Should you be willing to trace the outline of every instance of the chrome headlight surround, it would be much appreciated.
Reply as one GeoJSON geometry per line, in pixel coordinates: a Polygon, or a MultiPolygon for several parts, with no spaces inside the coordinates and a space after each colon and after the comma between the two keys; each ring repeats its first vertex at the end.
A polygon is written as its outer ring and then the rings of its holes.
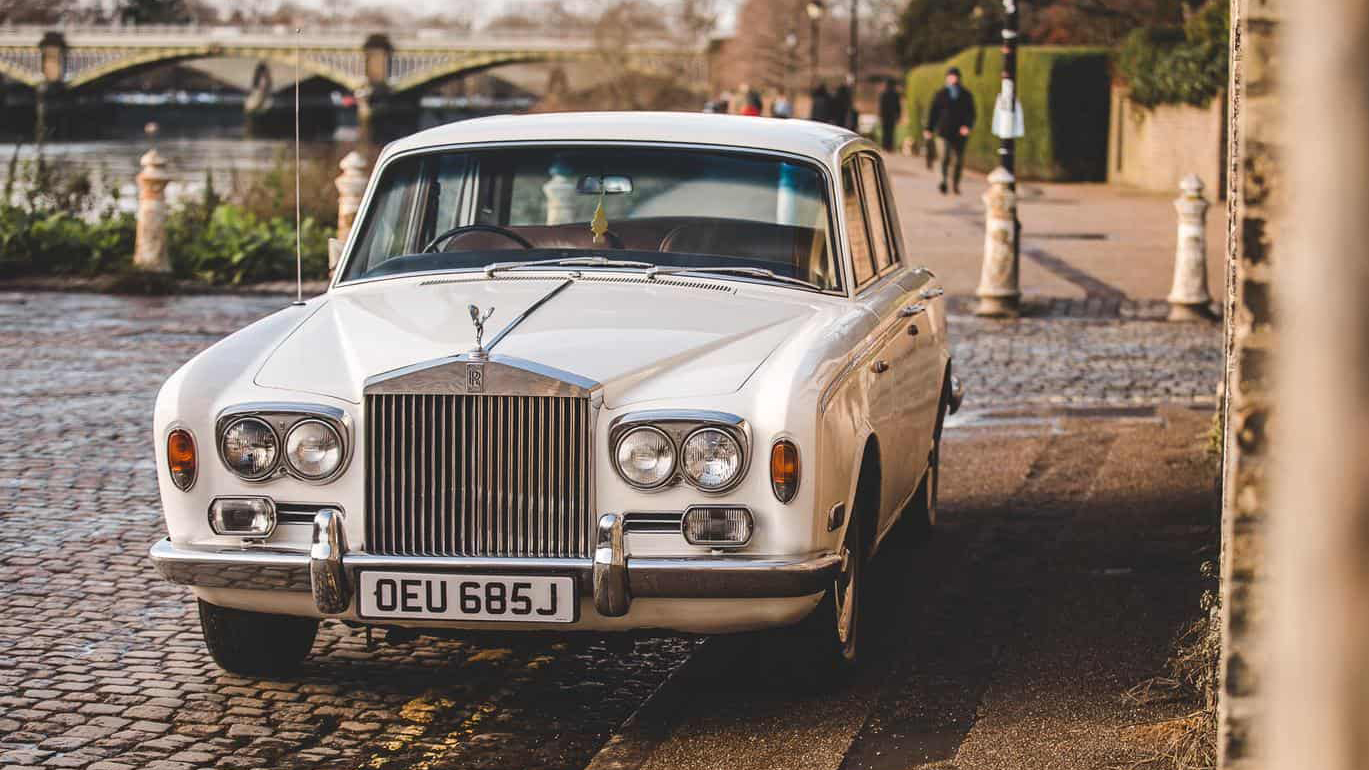
{"type": "Polygon", "coordinates": [[[325,405],[279,402],[259,402],[231,406],[220,412],[215,422],[216,444],[220,461],[237,478],[250,483],[263,483],[287,476],[312,484],[327,484],[345,472],[350,462],[354,443],[351,418],[342,409],[325,405]],[[264,423],[275,432],[278,449],[276,461],[270,471],[258,477],[249,477],[238,474],[224,457],[223,442],[225,432],[234,424],[243,419],[253,419],[264,423]],[[342,458],[335,469],[323,476],[311,477],[296,471],[287,455],[286,438],[296,426],[307,421],[321,422],[334,431],[342,443],[342,458]]]}
{"type": "Polygon", "coordinates": [[[720,495],[728,492],[741,483],[749,469],[751,452],[750,427],[741,417],[723,412],[703,410],[685,410],[663,409],[628,413],[615,418],[609,426],[609,441],[610,461],[620,478],[637,490],[645,492],[655,492],[670,488],[683,481],[704,495],[720,495]],[[630,431],[644,427],[652,428],[664,434],[673,444],[675,456],[675,469],[669,480],[651,487],[638,486],[625,477],[618,465],[617,455],[620,442],[630,431]],[[725,434],[739,445],[741,456],[740,469],[728,483],[717,487],[703,487],[692,481],[683,471],[683,449],[685,441],[695,433],[704,429],[715,429],[725,434]]]}

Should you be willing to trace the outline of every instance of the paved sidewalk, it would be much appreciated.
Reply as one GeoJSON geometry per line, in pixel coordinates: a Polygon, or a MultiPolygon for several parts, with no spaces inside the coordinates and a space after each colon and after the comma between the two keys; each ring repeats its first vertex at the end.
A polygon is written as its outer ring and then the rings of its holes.
{"type": "MultiPolygon", "coordinates": [[[[1178,196],[1177,179],[1173,195],[1162,195],[1103,184],[1022,183],[1019,216],[1023,224],[1020,283],[1026,301],[1057,298],[1110,300],[1114,303],[1161,300],[1168,295],[1172,280],[1177,218],[1171,201],[1178,196]]],[[[950,296],[971,296],[978,284],[983,252],[983,195],[987,186],[983,175],[966,172],[960,196],[939,194],[936,174],[926,170],[923,158],[887,154],[886,159],[898,205],[906,246],[913,262],[927,265],[943,280],[950,296]]],[[[1213,180],[1203,180],[1209,185],[1205,194],[1212,203],[1207,219],[1209,292],[1219,298],[1224,288],[1225,215],[1224,202],[1216,200],[1213,180]]]]}

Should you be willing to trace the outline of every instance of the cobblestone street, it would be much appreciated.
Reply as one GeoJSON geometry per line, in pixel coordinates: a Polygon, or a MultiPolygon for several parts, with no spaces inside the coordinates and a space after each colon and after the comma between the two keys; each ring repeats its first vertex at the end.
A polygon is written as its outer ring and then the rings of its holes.
{"type": "MultiPolygon", "coordinates": [[[[0,576],[0,767],[147,768],[244,767],[410,767],[577,768],[585,765],[608,736],[691,654],[696,640],[638,639],[634,655],[609,649],[602,640],[432,640],[367,649],[364,633],[326,622],[302,677],[286,682],[241,679],[221,674],[204,650],[189,591],[160,580],[147,558],[147,546],[164,534],[154,475],[150,429],[153,400],[164,377],[211,342],[284,305],[281,297],[206,296],[154,299],[75,294],[0,294],[0,400],[7,427],[0,437],[0,576]]],[[[1209,404],[1222,369],[1218,325],[1178,325],[1125,314],[1108,317],[1031,317],[1013,322],[991,322],[958,315],[951,320],[957,371],[966,381],[968,412],[1031,405],[1209,404]]]]}

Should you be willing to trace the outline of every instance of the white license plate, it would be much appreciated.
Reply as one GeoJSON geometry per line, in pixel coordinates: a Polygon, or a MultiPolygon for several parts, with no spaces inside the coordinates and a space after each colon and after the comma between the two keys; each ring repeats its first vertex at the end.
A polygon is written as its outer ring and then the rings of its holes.
{"type": "Polygon", "coordinates": [[[444,574],[367,570],[359,573],[359,615],[368,618],[474,621],[539,622],[570,623],[576,620],[577,601],[574,578],[562,576],[444,574]]]}

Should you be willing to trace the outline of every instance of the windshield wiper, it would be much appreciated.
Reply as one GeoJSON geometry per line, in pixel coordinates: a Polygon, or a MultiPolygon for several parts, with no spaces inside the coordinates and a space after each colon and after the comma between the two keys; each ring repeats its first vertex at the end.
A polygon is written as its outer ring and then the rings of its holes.
{"type": "Polygon", "coordinates": [[[739,266],[681,267],[661,267],[657,266],[649,268],[646,272],[646,279],[652,280],[659,276],[687,273],[732,273],[763,278],[771,280],[799,285],[819,291],[825,291],[825,288],[817,284],[801,279],[780,275],[771,270],[763,268],[739,266]]]}
{"type": "Polygon", "coordinates": [[[626,260],[615,260],[600,256],[571,256],[540,260],[496,263],[484,267],[484,273],[487,278],[492,277],[499,271],[525,267],[546,266],[579,266],[602,267],[653,268],[655,264],[646,262],[626,260]]]}

